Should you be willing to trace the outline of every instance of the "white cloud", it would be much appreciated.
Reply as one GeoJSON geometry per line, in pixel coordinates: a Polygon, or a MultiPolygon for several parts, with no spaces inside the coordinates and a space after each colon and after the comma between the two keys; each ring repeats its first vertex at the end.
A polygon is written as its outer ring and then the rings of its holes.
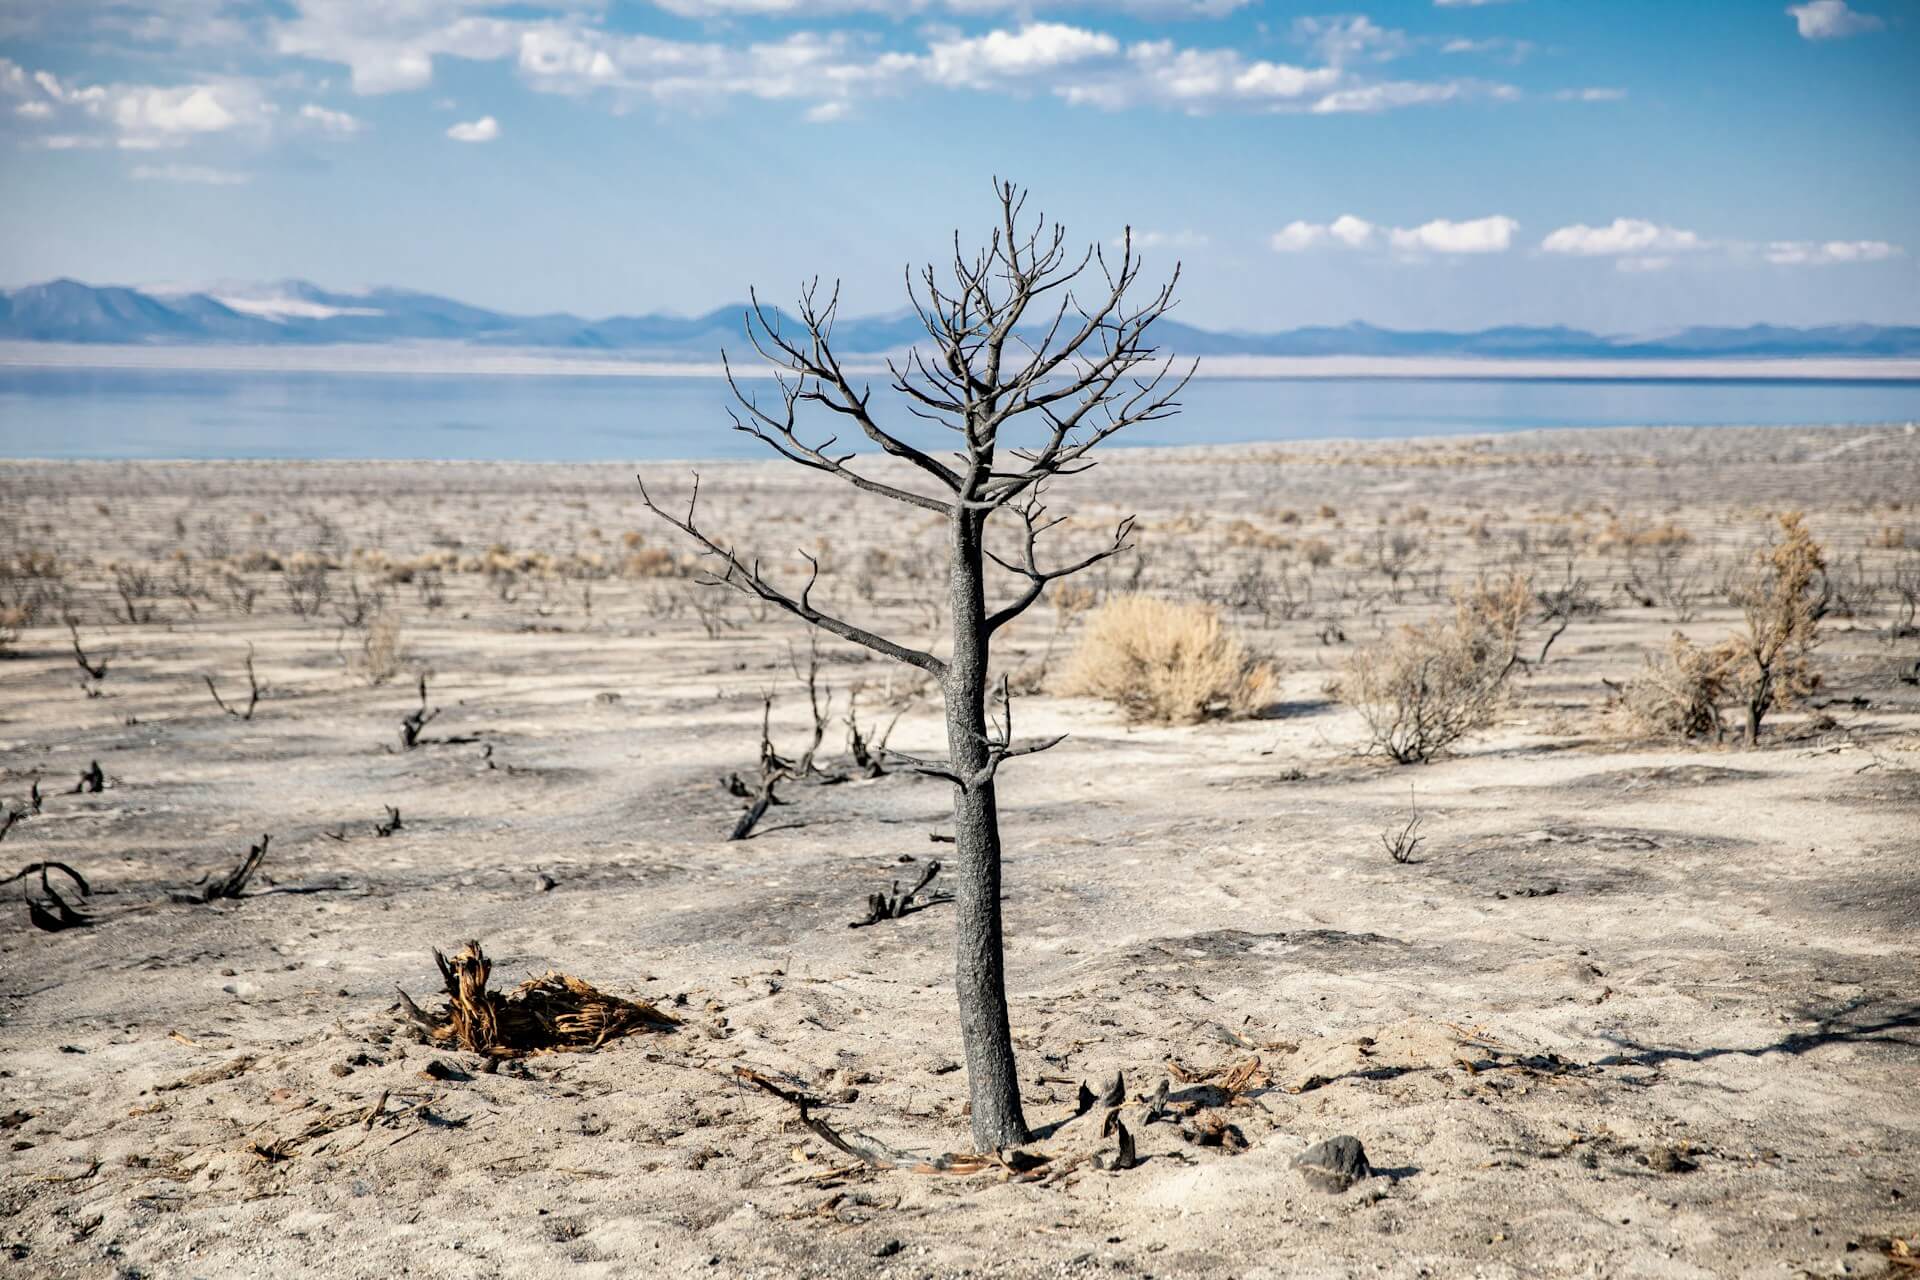
{"type": "Polygon", "coordinates": [[[1404,253],[1479,254],[1502,252],[1509,248],[1519,225],[1515,219],[1501,214],[1465,221],[1436,219],[1412,228],[1393,228],[1389,233],[1389,241],[1393,248],[1404,253]]]}
{"type": "Polygon", "coordinates": [[[204,166],[183,164],[139,165],[132,168],[131,175],[136,180],[219,186],[236,186],[245,184],[251,180],[247,174],[204,166]]]}
{"type": "Polygon", "coordinates": [[[601,24],[599,0],[402,0],[378,6],[358,0],[292,0],[294,17],[270,26],[279,52],[347,66],[356,92],[373,95],[429,85],[437,59],[512,60],[527,83],[544,92],[606,96],[617,109],[638,100],[664,104],[702,103],[738,97],[796,101],[812,121],[842,118],[860,98],[903,92],[917,83],[984,92],[1050,93],[1070,104],[1115,110],[1147,104],[1197,114],[1219,111],[1300,112],[1373,111],[1475,98],[1517,98],[1513,88],[1469,81],[1372,83],[1349,68],[1395,56],[1413,42],[1362,17],[1305,20],[1295,34],[1321,51],[1323,66],[1249,58],[1233,47],[1181,47],[1165,37],[1126,44],[1110,33],[1062,21],[1034,19],[1035,13],[1107,10],[1152,17],[1217,16],[1245,8],[1246,0],[901,0],[655,0],[681,16],[716,19],[756,16],[798,18],[850,13],[1018,14],[1023,23],[968,36],[933,27],[920,50],[884,50],[870,32],[799,33],[761,43],[684,40],[609,31],[601,24]]]}
{"type": "Polygon", "coordinates": [[[1540,246],[1547,253],[1583,256],[1606,256],[1659,254],[1708,248],[1710,243],[1692,231],[1663,226],[1643,219],[1617,218],[1606,226],[1598,227],[1576,224],[1556,229],[1545,237],[1540,246]]]}
{"type": "Polygon", "coordinates": [[[1058,23],[1032,23],[1015,32],[996,30],[982,36],[934,42],[930,47],[924,63],[926,77],[940,85],[984,89],[1007,79],[1051,73],[1062,67],[1116,54],[1121,46],[1112,36],[1058,23]]]}
{"type": "Polygon", "coordinates": [[[1349,113],[1374,113],[1398,107],[1439,104],[1474,98],[1486,98],[1498,101],[1513,101],[1521,96],[1513,86],[1468,80],[1436,82],[1392,81],[1363,85],[1336,90],[1315,101],[1311,109],[1316,114],[1349,113]]]}
{"type": "Polygon", "coordinates": [[[102,145],[110,140],[125,149],[150,150],[183,145],[197,136],[247,131],[262,133],[269,127],[275,109],[252,80],[233,78],[178,85],[108,84],[83,85],[67,81],[44,69],[33,71],[0,57],[0,91],[20,99],[14,113],[26,118],[47,121],[60,120],[84,131],[40,139],[40,145],[61,150],[102,145]]]}
{"type": "Polygon", "coordinates": [[[1619,101],[1627,98],[1628,94],[1624,88],[1604,87],[1588,87],[1590,88],[1564,89],[1555,92],[1552,97],[1557,101],[1570,101],[1590,103],[1619,101]]]}
{"type": "MultiPolygon", "coordinates": [[[[1134,250],[1141,250],[1161,248],[1188,249],[1202,248],[1208,245],[1210,239],[1206,234],[1186,229],[1170,232],[1151,230],[1136,230],[1131,233],[1131,242],[1134,250]]],[[[1117,236],[1109,241],[1115,248],[1125,244],[1125,237],[1117,236]]]]}
{"type": "Polygon", "coordinates": [[[1328,228],[1328,235],[1349,248],[1361,248],[1371,243],[1376,229],[1372,223],[1348,213],[1335,219],[1328,228]]]}
{"type": "Polygon", "coordinates": [[[1411,43],[1403,31],[1381,27],[1365,16],[1296,18],[1293,30],[1297,39],[1315,49],[1326,62],[1335,66],[1361,61],[1387,61],[1409,52],[1411,43]]]}
{"type": "Polygon", "coordinates": [[[833,123],[847,118],[851,113],[851,106],[846,101],[828,101],[814,105],[805,112],[804,119],[810,123],[833,123]]]}
{"type": "Polygon", "coordinates": [[[446,130],[446,136],[453,140],[465,143],[486,143],[497,139],[500,135],[500,128],[495,118],[489,115],[474,121],[457,123],[446,130]]]}
{"type": "Polygon", "coordinates": [[[1168,18],[1220,18],[1253,4],[1257,0],[652,0],[659,8],[683,17],[708,19],[717,18],[770,17],[805,19],[854,13],[876,13],[899,17],[943,10],[962,15],[1101,7],[1124,14],[1168,18]]]}
{"type": "Polygon", "coordinates": [[[1882,18],[1852,10],[1845,0],[1807,0],[1809,2],[1788,7],[1785,12],[1795,19],[1799,36],[1809,40],[1835,39],[1881,29],[1884,25],[1882,18]]]}
{"type": "Polygon", "coordinates": [[[348,113],[327,108],[316,104],[309,103],[302,106],[299,112],[299,118],[310,126],[332,136],[350,136],[363,130],[365,126],[363,121],[348,113]]]}
{"type": "Polygon", "coordinates": [[[1822,242],[1802,241],[1773,241],[1764,248],[1765,261],[1777,265],[1831,265],[1880,262],[1898,256],[1903,252],[1899,247],[1884,241],[1871,240],[1837,241],[1822,242]]]}
{"type": "MultiPolygon", "coordinates": [[[[359,0],[294,0],[295,17],[273,25],[273,44],[279,53],[348,66],[354,92],[369,95],[416,89],[431,83],[435,57],[448,56],[474,60],[495,60],[512,56],[525,22],[486,16],[483,11],[503,7],[494,0],[406,0],[377,4],[359,0]]],[[[559,8],[550,0],[532,0],[526,8],[559,8]]]]}
{"type": "Polygon", "coordinates": [[[1324,225],[1295,220],[1270,237],[1270,247],[1277,252],[1300,252],[1317,247],[1325,242],[1329,229],[1324,225]]]}
{"type": "Polygon", "coordinates": [[[1459,222],[1439,218],[1411,228],[1383,227],[1348,213],[1326,224],[1293,221],[1270,237],[1269,246],[1277,252],[1300,252],[1320,248],[1367,249],[1385,245],[1404,255],[1445,254],[1482,254],[1503,252],[1510,248],[1519,223],[1503,214],[1459,222]]]}

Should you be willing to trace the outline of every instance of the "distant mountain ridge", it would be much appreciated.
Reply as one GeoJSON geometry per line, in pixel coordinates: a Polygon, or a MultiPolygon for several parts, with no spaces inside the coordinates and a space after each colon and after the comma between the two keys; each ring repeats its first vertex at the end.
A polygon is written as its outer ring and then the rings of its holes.
{"type": "MultiPolygon", "coordinates": [[[[263,345],[373,344],[436,341],[492,346],[628,353],[667,359],[713,359],[720,350],[745,347],[739,303],[692,317],[653,314],[587,319],[564,313],[524,316],[494,311],[431,294],[385,287],[358,292],[332,291],[302,280],[184,290],[103,287],[64,279],[0,292],[0,340],[94,344],[183,345],[230,344],[263,345]]],[[[1155,326],[1163,350],[1187,356],[1325,356],[1574,359],[1920,357],[1920,326],[1872,325],[1690,327],[1654,335],[1605,335],[1562,326],[1504,326],[1468,332],[1390,330],[1361,323],[1304,327],[1278,332],[1210,331],[1167,319],[1155,326]]],[[[913,313],[843,318],[833,332],[843,353],[869,355],[901,350],[925,335],[913,313]]],[[[790,315],[770,311],[783,325],[797,325],[790,315]]]]}

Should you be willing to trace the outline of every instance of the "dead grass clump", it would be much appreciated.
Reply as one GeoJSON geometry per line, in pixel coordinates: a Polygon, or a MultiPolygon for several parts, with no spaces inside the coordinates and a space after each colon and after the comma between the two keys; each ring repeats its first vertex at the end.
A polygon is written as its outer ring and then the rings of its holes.
{"type": "Polygon", "coordinates": [[[445,1010],[436,1017],[423,1011],[402,991],[407,1015],[437,1043],[497,1058],[522,1056],[533,1053],[588,1050],[617,1038],[642,1032],[675,1030],[681,1022],[648,1003],[630,1001],[605,994],[576,977],[551,971],[504,994],[486,989],[492,967],[477,941],[470,941],[451,961],[436,949],[434,953],[449,1001],[445,1010]]]}
{"type": "Polygon", "coordinates": [[[1210,607],[1136,595],[1114,597],[1094,611],[1064,673],[1061,693],[1100,697],[1116,705],[1134,722],[1188,724],[1211,717],[1244,715],[1259,707],[1274,683],[1272,669],[1249,652],[1210,607]]]}
{"type": "Polygon", "coordinates": [[[1664,738],[1721,740],[1725,729],[1718,709],[1727,697],[1728,666],[1732,656],[1725,645],[1709,648],[1698,647],[1676,631],[1663,654],[1649,654],[1642,670],[1618,690],[1618,707],[1636,731],[1664,738]]]}
{"type": "Polygon", "coordinates": [[[352,664],[357,674],[370,685],[377,687],[390,681],[398,674],[405,659],[404,632],[395,615],[383,612],[372,619],[362,633],[359,648],[352,664]]]}
{"type": "Polygon", "coordinates": [[[1533,597],[1530,579],[1517,575],[1456,593],[1452,614],[1423,624],[1404,626],[1381,642],[1356,650],[1335,690],[1342,699],[1359,710],[1369,729],[1369,747],[1402,764],[1430,761],[1463,736],[1490,723],[1505,702],[1509,677],[1519,663],[1520,634],[1530,614],[1533,597]]]}

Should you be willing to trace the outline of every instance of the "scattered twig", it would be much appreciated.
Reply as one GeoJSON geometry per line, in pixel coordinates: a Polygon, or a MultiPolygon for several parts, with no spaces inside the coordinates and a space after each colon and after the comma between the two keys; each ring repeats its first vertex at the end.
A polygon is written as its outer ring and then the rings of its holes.
{"type": "Polygon", "coordinates": [[[253,646],[249,644],[245,667],[249,681],[250,695],[244,711],[238,710],[226,703],[222,698],[210,673],[203,677],[215,704],[229,716],[248,721],[252,719],[261,694],[254,667],[253,646]]]}
{"type": "Polygon", "coordinates": [[[1390,830],[1381,834],[1381,841],[1393,862],[1404,865],[1415,861],[1415,853],[1425,838],[1416,834],[1424,816],[1417,810],[1417,801],[1410,787],[1410,803],[1413,807],[1411,816],[1402,829],[1396,833],[1390,830]]]}
{"type": "Polygon", "coordinates": [[[242,861],[226,876],[210,883],[205,876],[192,888],[172,891],[174,901],[193,904],[207,904],[220,899],[239,899],[247,883],[265,858],[271,835],[263,835],[258,843],[251,846],[242,861]]]}
{"type": "Polygon", "coordinates": [[[105,659],[95,662],[89,659],[81,644],[77,624],[73,619],[69,617],[68,622],[72,639],[72,646],[77,664],[86,676],[95,682],[103,680],[108,670],[108,661],[105,659]]]}
{"type": "Polygon", "coordinates": [[[916,899],[940,872],[941,863],[930,859],[916,884],[902,895],[898,881],[893,882],[891,896],[884,893],[873,893],[868,896],[868,915],[863,919],[849,923],[850,928],[866,927],[890,919],[897,919],[936,904],[952,900],[952,894],[936,893],[916,904],[916,899]]]}
{"type": "Polygon", "coordinates": [[[425,726],[440,713],[438,708],[429,708],[427,694],[427,675],[422,671],[418,681],[419,707],[402,719],[400,734],[402,750],[411,750],[420,742],[420,735],[425,726]]]}
{"type": "Polygon", "coordinates": [[[389,805],[383,805],[387,813],[388,817],[374,828],[375,835],[382,838],[389,837],[403,827],[400,811],[397,807],[389,805]]]}

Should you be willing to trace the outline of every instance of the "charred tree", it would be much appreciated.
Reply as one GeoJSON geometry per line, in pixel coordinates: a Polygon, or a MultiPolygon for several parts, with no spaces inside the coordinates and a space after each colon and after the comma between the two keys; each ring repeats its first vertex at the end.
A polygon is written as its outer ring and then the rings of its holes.
{"type": "Polygon", "coordinates": [[[943,657],[822,611],[811,600],[818,562],[796,589],[776,585],[756,559],[700,526],[697,483],[683,510],[657,504],[641,478],[642,502],[696,543],[716,565],[709,578],[788,612],[812,626],[927,672],[943,693],[949,756],[938,761],[891,757],[953,786],[956,982],[976,1148],[986,1151],[1026,1140],[1005,992],[996,772],[1007,759],[1053,746],[1057,739],[1022,743],[1013,740],[1010,703],[998,724],[989,722],[990,658],[994,635],[1040,600],[1048,585],[1128,549],[1132,521],[1124,519],[1097,551],[1075,560],[1042,565],[1040,541],[1065,518],[1049,516],[1042,499],[1050,481],[1087,470],[1092,449],[1132,425],[1171,416],[1190,373],[1154,350],[1148,331],[1173,305],[1178,266],[1164,285],[1136,292],[1142,269],[1128,233],[1114,255],[1096,246],[1075,255],[1058,223],[1025,216],[1026,192],[996,181],[997,220],[985,247],[968,254],[955,234],[951,263],[908,273],[907,290],[928,340],[888,366],[891,386],[908,412],[951,433],[952,448],[923,448],[881,423],[872,408],[872,388],[850,376],[832,345],[839,291],[802,290],[795,330],[753,296],[745,329],[758,354],[772,366],[779,394],[764,403],[727,374],[737,401],[732,423],[788,461],[846,482],[861,491],[938,515],[946,526],[949,647],[943,657]],[[836,442],[803,434],[801,415],[815,411],[848,425],[909,471],[882,478],[836,442]],[[1015,584],[1003,602],[989,604],[993,572],[1015,584]],[[987,536],[996,519],[1011,526],[996,550],[987,536]]]}

